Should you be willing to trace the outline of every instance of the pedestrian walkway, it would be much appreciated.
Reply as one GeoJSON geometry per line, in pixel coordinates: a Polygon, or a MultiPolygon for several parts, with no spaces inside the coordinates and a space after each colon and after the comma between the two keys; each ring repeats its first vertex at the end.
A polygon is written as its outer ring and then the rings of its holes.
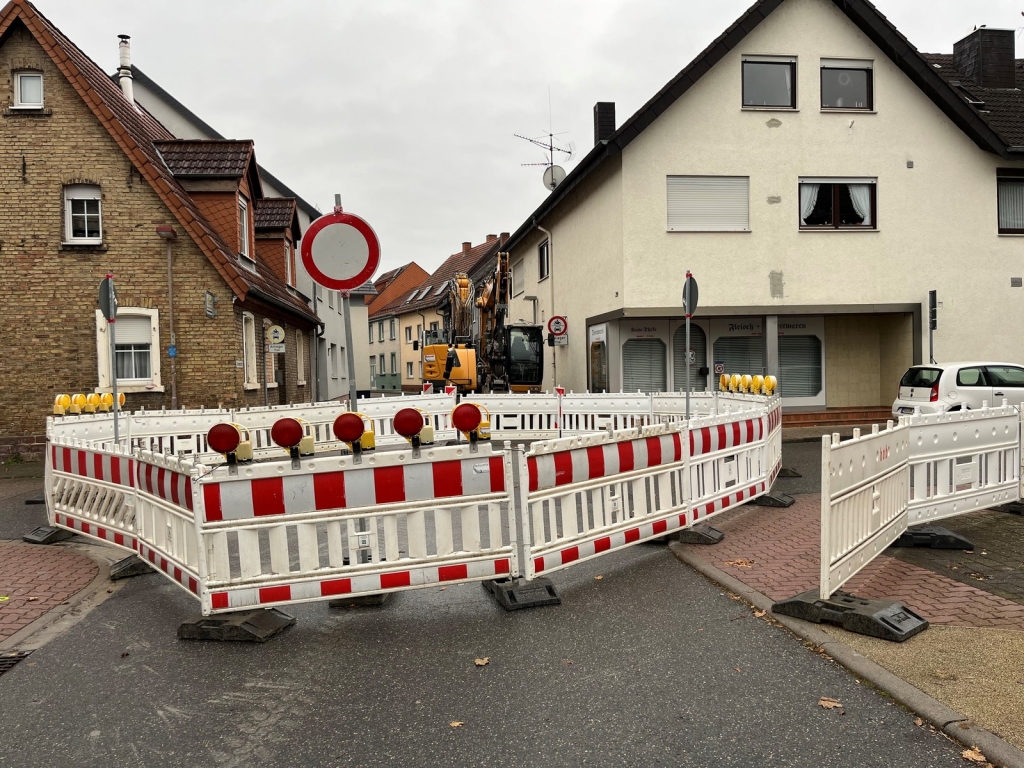
{"type": "Polygon", "coordinates": [[[90,558],[59,546],[41,546],[4,541],[0,541],[0,642],[10,637],[54,608],[62,604],[88,585],[98,575],[98,566],[90,558]]]}
{"type": "MultiPolygon", "coordinates": [[[[715,521],[714,526],[727,533],[724,540],[714,547],[690,546],[693,553],[776,601],[818,587],[820,555],[820,502],[817,493],[798,496],[795,505],[785,509],[748,506],[715,521]]],[[[890,555],[894,549],[878,557],[843,588],[861,597],[890,599],[900,601],[926,618],[933,624],[972,627],[1000,628],[1024,631],[1024,605],[984,590],[984,581],[975,586],[890,555]]],[[[1006,524],[1015,524],[1013,516],[998,512],[982,511],[972,515],[1002,515],[1006,524]]]]}

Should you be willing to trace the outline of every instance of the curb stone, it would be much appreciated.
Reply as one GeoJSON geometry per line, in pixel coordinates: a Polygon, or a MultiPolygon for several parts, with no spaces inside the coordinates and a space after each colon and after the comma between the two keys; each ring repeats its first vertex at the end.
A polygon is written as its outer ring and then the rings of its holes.
{"type": "Polygon", "coordinates": [[[671,542],[668,546],[678,559],[721,587],[739,596],[760,610],[768,611],[774,619],[797,636],[813,644],[848,670],[890,696],[899,703],[917,714],[946,735],[966,748],[978,748],[992,764],[1009,768],[1024,768],[1024,753],[998,736],[971,723],[967,717],[942,703],[821,630],[814,624],[790,617],[775,614],[771,611],[773,600],[695,555],[679,542],[671,542]]]}

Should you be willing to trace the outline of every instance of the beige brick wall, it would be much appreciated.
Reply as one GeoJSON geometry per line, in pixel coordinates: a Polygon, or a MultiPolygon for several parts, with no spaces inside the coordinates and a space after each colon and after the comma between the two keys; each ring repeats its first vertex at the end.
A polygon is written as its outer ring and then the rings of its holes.
{"type": "MultiPolygon", "coordinates": [[[[158,408],[170,404],[170,378],[166,245],[154,230],[161,225],[174,225],[175,321],[178,351],[177,370],[179,404],[184,407],[243,404],[256,399],[243,390],[243,371],[234,366],[242,357],[241,314],[227,285],[155,193],[24,27],[17,22],[0,47],[0,194],[0,293],[5,299],[5,337],[0,354],[0,459],[15,451],[28,455],[38,454],[55,393],[93,392],[98,383],[95,320],[98,283],[108,271],[114,273],[120,306],[155,308],[159,311],[161,371],[165,391],[128,394],[128,408],[158,408]],[[103,246],[64,246],[63,241],[63,186],[72,182],[88,182],[102,187],[103,246]],[[44,73],[45,114],[27,114],[6,110],[12,99],[13,68],[37,68],[44,73]],[[208,318],[203,308],[206,290],[216,297],[217,318],[208,318]]],[[[294,328],[287,328],[291,336],[286,360],[291,384],[284,393],[288,399],[307,399],[304,389],[295,387],[294,328]]],[[[283,314],[266,307],[252,307],[259,324],[264,315],[283,314]]]]}

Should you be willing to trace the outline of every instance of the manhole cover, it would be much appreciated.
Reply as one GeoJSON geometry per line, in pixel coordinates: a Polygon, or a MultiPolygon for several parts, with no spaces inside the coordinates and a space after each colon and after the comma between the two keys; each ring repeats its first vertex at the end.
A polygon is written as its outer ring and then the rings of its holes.
{"type": "Polygon", "coordinates": [[[19,662],[30,655],[31,651],[16,651],[14,652],[0,653],[0,675],[2,675],[14,667],[19,662]]]}

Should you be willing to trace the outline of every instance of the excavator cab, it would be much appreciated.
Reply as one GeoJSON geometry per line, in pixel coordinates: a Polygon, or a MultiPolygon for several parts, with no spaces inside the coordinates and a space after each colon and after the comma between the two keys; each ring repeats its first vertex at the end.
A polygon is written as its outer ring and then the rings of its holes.
{"type": "Polygon", "coordinates": [[[512,325],[503,329],[505,337],[505,350],[504,361],[506,381],[510,390],[516,392],[524,392],[538,389],[543,381],[543,363],[544,347],[543,330],[540,326],[526,325],[512,325]]]}

